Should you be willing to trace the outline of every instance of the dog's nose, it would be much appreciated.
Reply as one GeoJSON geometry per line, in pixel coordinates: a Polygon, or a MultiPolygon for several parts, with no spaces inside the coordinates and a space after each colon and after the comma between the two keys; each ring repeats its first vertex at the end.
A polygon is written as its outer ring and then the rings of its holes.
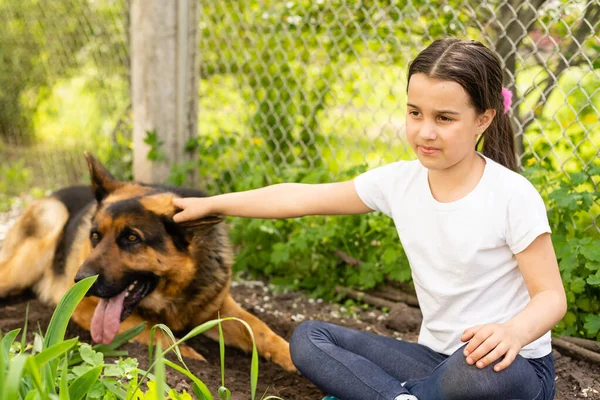
{"type": "Polygon", "coordinates": [[[75,283],[76,283],[86,278],[96,275],[98,275],[98,272],[90,268],[86,268],[85,263],[78,271],[74,279],[75,283]]]}

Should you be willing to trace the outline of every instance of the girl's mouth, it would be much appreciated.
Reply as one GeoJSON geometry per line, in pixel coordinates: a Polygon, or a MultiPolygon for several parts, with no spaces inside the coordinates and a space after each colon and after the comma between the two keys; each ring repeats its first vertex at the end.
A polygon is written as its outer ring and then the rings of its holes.
{"type": "Polygon", "coordinates": [[[418,146],[418,149],[422,154],[427,155],[433,155],[440,151],[439,150],[439,149],[433,147],[423,146],[418,146]]]}

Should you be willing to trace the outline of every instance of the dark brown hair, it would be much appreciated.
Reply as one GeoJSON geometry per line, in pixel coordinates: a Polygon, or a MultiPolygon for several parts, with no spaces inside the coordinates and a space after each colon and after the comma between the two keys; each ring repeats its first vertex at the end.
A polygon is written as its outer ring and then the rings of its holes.
{"type": "Polygon", "coordinates": [[[419,54],[409,65],[408,82],[414,73],[423,73],[432,78],[453,81],[461,85],[469,95],[471,104],[479,115],[490,109],[496,109],[496,114],[492,122],[476,143],[476,150],[483,138],[482,154],[512,170],[517,171],[517,163],[514,148],[514,132],[508,115],[504,113],[504,105],[502,93],[502,83],[503,75],[500,61],[497,56],[480,42],[472,40],[461,40],[454,38],[448,38],[435,41],[419,54]]]}

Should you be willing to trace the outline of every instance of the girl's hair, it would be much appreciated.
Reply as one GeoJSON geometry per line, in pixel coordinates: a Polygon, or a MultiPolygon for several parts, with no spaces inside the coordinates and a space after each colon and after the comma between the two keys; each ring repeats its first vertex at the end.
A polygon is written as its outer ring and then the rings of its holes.
{"type": "Polygon", "coordinates": [[[472,40],[461,40],[454,38],[448,38],[435,41],[418,55],[409,65],[408,82],[414,73],[423,73],[432,78],[453,81],[461,85],[469,95],[471,104],[479,115],[490,109],[496,109],[496,114],[491,124],[477,142],[476,149],[483,138],[482,154],[514,171],[518,170],[514,147],[514,133],[509,117],[504,111],[504,99],[502,93],[502,82],[503,78],[500,60],[497,56],[480,42],[472,40]]]}

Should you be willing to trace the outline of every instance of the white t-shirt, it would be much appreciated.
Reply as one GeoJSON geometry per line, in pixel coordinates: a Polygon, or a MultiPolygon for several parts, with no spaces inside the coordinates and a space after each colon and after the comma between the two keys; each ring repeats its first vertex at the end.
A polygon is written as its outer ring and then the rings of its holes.
{"type": "MultiPolygon", "coordinates": [[[[545,206],[540,195],[527,179],[484,156],[486,165],[479,183],[468,195],[454,202],[440,203],[432,196],[428,181],[428,170],[418,161],[400,161],[371,170],[355,178],[355,185],[358,195],[369,208],[385,213],[393,219],[411,267],[412,276],[423,317],[418,342],[440,353],[450,355],[464,344],[460,339],[464,330],[476,325],[492,323],[503,323],[522,311],[530,299],[523,277],[518,267],[515,255],[525,249],[541,234],[550,231],[545,206]]],[[[527,358],[540,358],[552,352],[550,331],[521,349],[520,355],[527,358]]]]}

